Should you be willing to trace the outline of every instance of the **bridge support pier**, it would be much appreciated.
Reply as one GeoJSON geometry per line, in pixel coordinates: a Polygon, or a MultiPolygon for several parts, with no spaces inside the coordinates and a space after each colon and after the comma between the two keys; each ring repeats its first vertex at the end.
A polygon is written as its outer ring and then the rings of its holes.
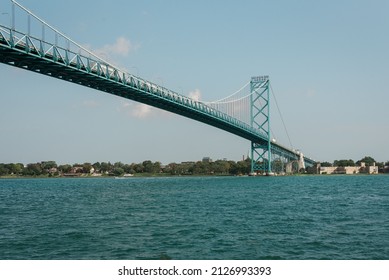
{"type": "Polygon", "coordinates": [[[293,162],[288,162],[286,165],[286,171],[285,169],[286,174],[291,174],[293,169],[293,162]]]}
{"type": "Polygon", "coordinates": [[[297,171],[301,172],[299,171],[303,169],[305,170],[305,164],[304,157],[303,153],[300,152],[298,163],[298,168],[299,170],[297,171]]]}

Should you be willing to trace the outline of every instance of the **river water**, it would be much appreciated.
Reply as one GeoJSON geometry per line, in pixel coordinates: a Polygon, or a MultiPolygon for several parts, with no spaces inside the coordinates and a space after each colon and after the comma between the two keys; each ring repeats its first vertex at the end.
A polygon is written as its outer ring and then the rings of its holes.
{"type": "Polygon", "coordinates": [[[177,177],[171,178],[85,179],[78,178],[54,179],[0,179],[0,259],[76,259],[277,259],[297,260],[306,259],[389,259],[389,176],[340,176],[245,177],[177,177]]]}

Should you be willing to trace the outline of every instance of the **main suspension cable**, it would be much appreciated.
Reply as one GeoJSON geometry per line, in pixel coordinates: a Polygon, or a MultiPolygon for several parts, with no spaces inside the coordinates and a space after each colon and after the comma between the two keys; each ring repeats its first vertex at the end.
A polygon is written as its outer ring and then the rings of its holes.
{"type": "Polygon", "coordinates": [[[250,82],[248,82],[244,85],[238,90],[232,94],[228,96],[218,100],[209,102],[203,102],[206,103],[229,103],[227,102],[222,102],[224,101],[231,97],[235,95],[244,89],[250,82]]]}
{"type": "Polygon", "coordinates": [[[290,145],[293,150],[293,146],[287,129],[281,112],[278,104],[276,96],[272,87],[270,83],[270,88],[275,101],[276,106],[279,114],[285,131],[290,145]]]}

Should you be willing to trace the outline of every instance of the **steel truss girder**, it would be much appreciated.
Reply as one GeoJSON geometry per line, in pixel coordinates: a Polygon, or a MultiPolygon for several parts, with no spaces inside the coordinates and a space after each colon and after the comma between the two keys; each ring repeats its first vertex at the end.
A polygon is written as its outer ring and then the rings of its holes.
{"type": "MultiPolygon", "coordinates": [[[[107,76],[105,71],[91,71],[85,68],[85,64],[69,64],[50,55],[43,57],[35,51],[26,52],[24,45],[19,45],[12,48],[2,38],[0,41],[0,59],[2,63],[39,73],[89,87],[129,99],[137,101],[209,124],[250,140],[263,141],[265,137],[258,131],[232,117],[217,111],[198,101],[191,100],[187,97],[176,94],[166,89],[143,80],[126,76],[125,79],[119,74],[107,76]]],[[[102,65],[94,69],[104,69],[105,65],[102,65]]],[[[80,56],[82,60],[86,58],[80,56]]],[[[110,70],[110,72],[115,72],[115,70],[110,70]]]]}

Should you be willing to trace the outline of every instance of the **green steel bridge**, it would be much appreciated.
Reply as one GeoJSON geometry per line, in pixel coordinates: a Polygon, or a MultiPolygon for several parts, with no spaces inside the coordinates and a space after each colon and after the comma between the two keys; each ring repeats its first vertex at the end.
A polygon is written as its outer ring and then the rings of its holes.
{"type": "Polygon", "coordinates": [[[184,116],[232,133],[250,141],[251,147],[252,172],[260,171],[270,173],[275,160],[281,162],[287,166],[294,162],[298,164],[298,169],[314,165],[315,161],[305,156],[300,152],[282,145],[271,138],[270,117],[270,81],[268,76],[260,76],[252,77],[245,87],[247,92],[241,90],[230,96],[214,102],[204,102],[190,98],[159,85],[126,72],[113,65],[75,42],[15,1],[11,0],[10,24],[0,24],[0,62],[6,64],[70,82],[139,102],[184,116]]]}

